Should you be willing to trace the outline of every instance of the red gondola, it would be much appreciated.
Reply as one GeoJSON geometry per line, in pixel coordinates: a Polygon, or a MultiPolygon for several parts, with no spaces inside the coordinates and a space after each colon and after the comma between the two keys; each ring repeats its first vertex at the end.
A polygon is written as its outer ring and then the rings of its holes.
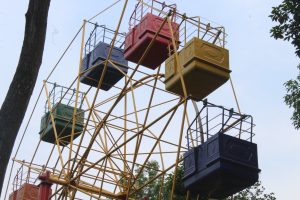
{"type": "Polygon", "coordinates": [[[151,69],[155,69],[167,59],[171,53],[173,48],[172,41],[172,33],[173,32],[176,43],[179,41],[179,24],[176,23],[176,18],[171,16],[171,24],[172,30],[171,32],[170,27],[167,21],[163,25],[164,19],[163,15],[165,15],[171,10],[174,14],[176,10],[176,5],[166,5],[157,1],[153,0],[151,4],[155,3],[160,4],[162,8],[160,13],[154,10],[144,9],[143,3],[138,3],[130,19],[130,29],[128,34],[126,35],[124,56],[127,60],[135,63],[139,62],[150,43],[154,39],[153,44],[145,55],[140,64],[151,69]],[[159,30],[162,25],[161,32],[159,30]],[[154,40],[156,34],[157,32],[157,36],[154,40]]]}

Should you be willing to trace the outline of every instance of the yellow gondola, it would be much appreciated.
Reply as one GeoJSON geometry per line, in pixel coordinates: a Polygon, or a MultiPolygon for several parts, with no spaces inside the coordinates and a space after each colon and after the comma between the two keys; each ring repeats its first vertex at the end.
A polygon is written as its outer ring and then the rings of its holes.
{"type": "Polygon", "coordinates": [[[182,84],[180,78],[180,71],[181,71],[188,95],[189,95],[196,99],[202,99],[211,93],[226,82],[229,78],[230,73],[229,66],[229,51],[226,49],[205,41],[195,37],[187,43],[184,47],[178,54],[179,66],[177,64],[175,55],[173,55],[166,60],[165,75],[165,82],[166,90],[170,91],[179,95],[184,96],[182,84]]]}

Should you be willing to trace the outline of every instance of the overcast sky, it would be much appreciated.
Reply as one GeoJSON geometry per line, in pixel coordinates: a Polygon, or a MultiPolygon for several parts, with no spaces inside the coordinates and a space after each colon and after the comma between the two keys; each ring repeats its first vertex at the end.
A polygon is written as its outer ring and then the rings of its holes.
{"type": "MultiPolygon", "coordinates": [[[[210,0],[206,1],[192,0],[174,0],[181,12],[191,16],[199,15],[225,26],[228,37],[228,43],[226,47],[230,52],[230,66],[232,70],[232,76],[242,111],[254,116],[256,126],[255,130],[256,134],[254,141],[258,143],[259,157],[259,165],[262,170],[261,179],[268,192],[274,191],[279,200],[292,199],[300,199],[300,192],[299,188],[300,182],[300,132],[293,129],[290,119],[292,112],[283,102],[285,91],[282,83],[297,76],[297,66],[299,60],[294,53],[294,49],[289,43],[275,40],[270,37],[269,29],[274,25],[268,17],[271,11],[271,7],[279,4],[281,0],[210,0]]],[[[33,104],[42,85],[42,81],[47,75],[68,43],[81,25],[84,18],[88,18],[113,2],[112,0],[66,0],[62,1],[52,0],[49,16],[46,44],[44,54],[43,62],[30,106],[28,111],[32,109],[33,104]]],[[[0,55],[1,59],[0,68],[0,104],[2,104],[16,68],[23,38],[25,19],[24,15],[27,8],[28,1],[14,0],[5,1],[1,0],[0,9],[0,55]]],[[[234,107],[233,101],[227,100],[233,96],[223,94],[230,88],[228,83],[216,93],[209,97],[210,101],[230,107],[234,107]]],[[[68,71],[58,71],[53,80],[63,82],[67,77],[66,72],[74,75],[77,69],[68,68],[68,71]]],[[[109,14],[104,23],[113,25],[120,15],[114,12],[109,14]]],[[[127,22],[123,22],[121,29],[122,33],[127,31],[127,22]]],[[[130,0],[129,9],[133,10],[134,0],[130,0]]],[[[72,62],[78,63],[78,55],[72,62]]],[[[131,11],[126,13],[126,20],[131,11]]]]}

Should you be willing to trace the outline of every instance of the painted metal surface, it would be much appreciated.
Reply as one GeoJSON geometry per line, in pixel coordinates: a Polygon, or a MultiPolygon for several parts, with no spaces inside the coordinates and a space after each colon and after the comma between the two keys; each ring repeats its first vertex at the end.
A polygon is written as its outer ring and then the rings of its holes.
{"type": "MultiPolygon", "coordinates": [[[[73,115],[74,107],[66,105],[59,103],[54,106],[53,114],[57,133],[60,140],[60,145],[64,146],[70,143],[70,139],[72,130],[72,119],[73,115]]],[[[47,142],[51,143],[56,144],[54,129],[52,122],[50,119],[50,112],[48,112],[42,117],[41,122],[41,128],[39,133],[40,135],[41,140],[47,142]]],[[[77,114],[75,126],[74,131],[74,139],[78,137],[81,133],[83,129],[84,115],[84,114],[83,110],[79,109],[77,109],[77,114]]]]}
{"type": "MultiPolygon", "coordinates": [[[[163,18],[156,16],[148,12],[142,19],[139,24],[132,28],[126,36],[125,43],[125,48],[124,55],[127,60],[133,62],[137,64],[140,59],[162,24],[164,20],[163,18]]],[[[151,69],[155,69],[161,64],[168,58],[169,54],[168,46],[171,45],[171,40],[172,36],[169,29],[167,22],[162,28],[149,51],[146,55],[141,63],[142,65],[151,69]]],[[[174,32],[175,41],[179,41],[179,32],[178,30],[179,26],[176,22],[172,22],[172,28],[174,32]]]]}
{"type": "MultiPolygon", "coordinates": [[[[98,87],[98,84],[102,74],[104,67],[104,63],[108,55],[109,50],[111,47],[110,45],[103,42],[99,42],[95,48],[95,49],[85,56],[82,62],[81,72],[83,73],[80,80],[83,83],[94,87],[98,87]]],[[[110,63],[107,64],[107,68],[102,85],[101,84],[100,89],[107,91],[113,87],[116,83],[124,77],[124,74],[127,74],[128,68],[128,63],[125,59],[123,53],[123,49],[117,47],[113,47],[110,59],[119,69],[118,69],[110,63]]]]}
{"type": "Polygon", "coordinates": [[[188,42],[182,50],[178,54],[180,65],[176,65],[176,60],[174,54],[166,60],[165,75],[165,82],[166,90],[170,91],[181,96],[184,96],[181,82],[180,77],[179,70],[181,70],[185,84],[188,95],[189,95],[196,99],[202,99],[204,98],[226,82],[229,78],[230,73],[229,66],[229,54],[228,50],[202,40],[197,38],[193,38],[190,42],[188,42]],[[179,68],[182,66],[184,68],[179,68]]]}
{"type": "Polygon", "coordinates": [[[234,137],[221,133],[219,133],[210,138],[202,144],[189,150],[188,152],[184,154],[184,173],[183,182],[186,189],[195,194],[200,194],[200,196],[214,198],[225,198],[238,192],[252,185],[258,181],[258,175],[260,171],[258,167],[257,146],[256,144],[234,137]]]}
{"type": "Polygon", "coordinates": [[[27,183],[24,183],[19,189],[10,195],[9,200],[38,200],[38,195],[39,187],[35,185],[27,183]]]}
{"type": "Polygon", "coordinates": [[[39,187],[38,200],[49,200],[49,197],[50,199],[52,192],[52,188],[51,190],[52,183],[49,182],[50,172],[51,171],[47,171],[45,172],[39,176],[39,178],[41,182],[39,185],[39,187]]]}
{"type": "Polygon", "coordinates": [[[18,191],[16,191],[12,192],[9,196],[9,200],[17,200],[17,195],[18,191]]]}

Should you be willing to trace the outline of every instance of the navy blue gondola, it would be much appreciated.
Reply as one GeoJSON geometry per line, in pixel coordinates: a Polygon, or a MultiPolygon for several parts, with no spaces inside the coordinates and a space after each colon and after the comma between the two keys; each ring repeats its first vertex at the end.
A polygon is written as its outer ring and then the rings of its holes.
{"type": "MultiPolygon", "coordinates": [[[[97,30],[94,30],[86,44],[85,50],[92,48],[91,52],[87,52],[82,62],[81,72],[82,74],[80,80],[83,83],[94,87],[98,87],[99,82],[105,65],[105,61],[107,58],[111,45],[105,42],[111,42],[107,40],[107,34],[115,34],[112,30],[108,29],[105,27],[96,25],[97,29],[102,29],[101,33],[104,35],[99,36],[104,39],[95,45],[91,45],[97,41],[98,41],[96,33],[97,30]]],[[[124,77],[124,74],[127,74],[128,70],[128,61],[124,57],[124,49],[114,46],[111,53],[110,57],[110,61],[112,61],[119,69],[119,70],[109,62],[107,64],[107,70],[104,76],[103,82],[100,87],[100,89],[107,91],[113,87],[118,81],[124,77]]],[[[122,37],[122,35],[120,34],[117,36],[122,37]]]]}
{"type": "Polygon", "coordinates": [[[225,198],[238,192],[252,185],[258,181],[260,169],[258,167],[257,145],[255,143],[225,134],[221,131],[207,139],[206,141],[194,148],[190,148],[184,155],[184,175],[183,179],[184,187],[193,194],[198,194],[202,197],[216,198],[218,199],[225,198]]]}

